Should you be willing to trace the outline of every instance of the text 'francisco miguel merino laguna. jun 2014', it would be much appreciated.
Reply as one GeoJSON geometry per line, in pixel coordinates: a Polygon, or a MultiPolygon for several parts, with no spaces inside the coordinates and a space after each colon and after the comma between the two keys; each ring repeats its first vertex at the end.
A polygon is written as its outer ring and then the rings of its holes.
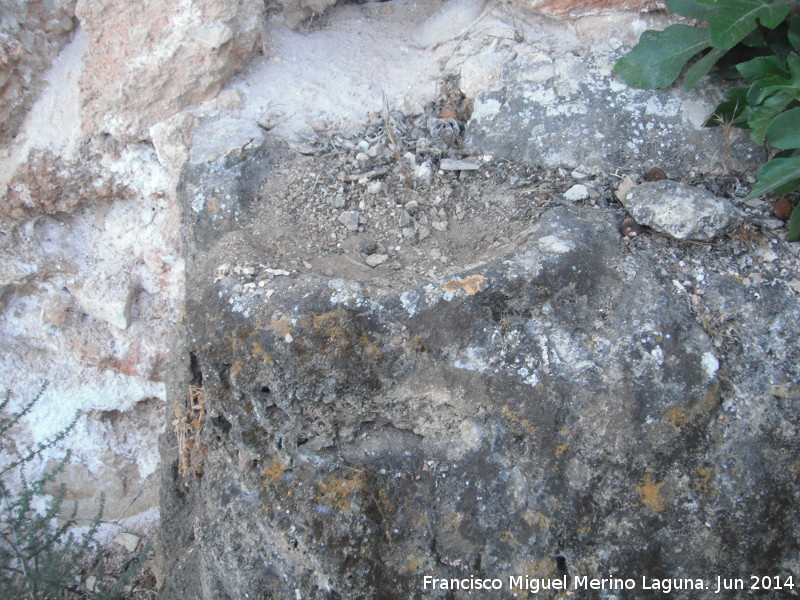
{"type": "Polygon", "coordinates": [[[640,578],[594,578],[587,576],[571,576],[565,575],[555,578],[533,578],[526,576],[510,576],[506,578],[479,578],[474,576],[462,578],[441,578],[425,575],[423,579],[423,590],[442,590],[527,591],[535,594],[541,591],[556,590],[642,590],[659,591],[666,594],[679,590],[688,591],[703,591],[710,590],[717,593],[733,590],[794,590],[793,577],[768,576],[730,577],[715,576],[711,578],[653,578],[644,576],[640,578]]]}

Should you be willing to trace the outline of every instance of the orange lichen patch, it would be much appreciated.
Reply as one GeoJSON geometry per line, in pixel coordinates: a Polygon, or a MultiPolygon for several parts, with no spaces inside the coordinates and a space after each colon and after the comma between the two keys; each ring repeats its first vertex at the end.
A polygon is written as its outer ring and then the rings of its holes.
{"type": "Polygon", "coordinates": [[[363,323],[354,314],[341,309],[317,314],[312,313],[300,319],[295,337],[297,341],[293,347],[299,354],[312,353],[322,353],[331,358],[346,358],[357,357],[373,361],[381,357],[381,353],[376,343],[370,339],[364,329],[363,323]]]}
{"type": "Polygon", "coordinates": [[[510,545],[515,545],[518,543],[516,538],[510,530],[505,530],[501,538],[501,541],[506,543],[510,545]]]}
{"type": "MultiPolygon", "coordinates": [[[[552,579],[558,576],[558,571],[557,564],[553,557],[549,556],[531,560],[524,572],[531,579],[552,579]]],[[[526,596],[528,590],[524,590],[526,596]]]]}
{"type": "MultiPolygon", "coordinates": [[[[529,579],[552,579],[556,578],[558,574],[555,560],[549,557],[532,559],[528,562],[516,563],[511,574],[518,578],[522,573],[529,579]]],[[[510,581],[509,591],[516,597],[529,597],[530,591],[523,586],[515,585],[516,579],[510,581]]]]}
{"type": "Polygon", "coordinates": [[[392,504],[389,498],[388,492],[384,489],[380,489],[378,493],[378,499],[379,507],[384,511],[388,512],[392,510],[392,504]]]}
{"type": "Polygon", "coordinates": [[[466,277],[460,280],[452,280],[445,283],[444,286],[445,291],[454,294],[461,290],[462,290],[469,295],[474,295],[483,289],[485,278],[483,275],[475,274],[466,277]]]}
{"type": "Polygon", "coordinates": [[[417,528],[428,527],[429,523],[428,519],[423,516],[419,516],[411,519],[411,523],[417,528]]]}
{"type": "Polygon", "coordinates": [[[286,337],[286,335],[291,334],[293,329],[291,320],[287,319],[279,319],[275,320],[270,320],[270,328],[274,331],[276,335],[282,338],[286,337]]]}
{"type": "Polygon", "coordinates": [[[421,561],[415,557],[408,562],[405,567],[406,572],[416,572],[420,570],[421,565],[421,561]]]}
{"type": "Polygon", "coordinates": [[[636,487],[636,491],[640,494],[642,503],[647,507],[657,511],[662,511],[666,509],[665,501],[661,494],[661,489],[665,482],[656,483],[649,474],[642,479],[642,485],[636,487]]]}
{"type": "Polygon", "coordinates": [[[686,425],[689,421],[689,417],[684,410],[676,409],[673,409],[665,411],[665,415],[668,421],[674,425],[674,426],[679,427],[686,425]]]}
{"type": "Polygon", "coordinates": [[[457,531],[461,526],[464,519],[464,515],[459,512],[452,512],[443,519],[442,523],[444,527],[447,531],[457,531]]]}
{"type": "Polygon", "coordinates": [[[800,478],[800,461],[796,461],[792,464],[791,468],[792,472],[793,472],[794,476],[800,478]]]}
{"type": "Polygon", "coordinates": [[[351,475],[340,477],[334,476],[330,476],[317,483],[318,493],[315,500],[320,503],[325,504],[336,510],[343,511],[349,510],[352,496],[356,493],[364,491],[365,483],[365,478],[363,472],[358,471],[351,475]]]}
{"type": "Polygon", "coordinates": [[[557,458],[560,458],[569,448],[569,444],[563,443],[558,443],[556,446],[555,450],[555,454],[557,458]]]}
{"type": "Polygon", "coordinates": [[[374,359],[380,358],[381,353],[378,348],[377,344],[368,338],[367,334],[362,334],[361,339],[361,345],[363,346],[365,355],[366,355],[374,359]]]}
{"type": "Polygon", "coordinates": [[[313,327],[321,329],[325,331],[331,339],[344,338],[344,330],[348,321],[348,313],[341,308],[336,310],[318,314],[311,314],[313,327]]]}
{"type": "Polygon", "coordinates": [[[231,379],[235,379],[241,374],[244,369],[244,367],[241,363],[237,363],[232,366],[230,370],[229,375],[231,379]]]}
{"type": "Polygon", "coordinates": [[[257,342],[253,342],[251,348],[251,353],[254,358],[260,359],[264,362],[272,364],[274,361],[270,354],[257,342]]]}
{"type": "Polygon", "coordinates": [[[713,470],[709,467],[698,467],[697,472],[697,477],[695,480],[695,488],[705,494],[709,492],[710,488],[709,484],[714,475],[713,470]]]}
{"type": "Polygon", "coordinates": [[[509,429],[514,435],[522,435],[526,434],[531,436],[535,435],[537,428],[533,425],[529,419],[523,417],[516,412],[510,409],[509,405],[504,405],[501,410],[501,414],[506,422],[509,429]]]}
{"type": "Polygon", "coordinates": [[[283,461],[279,460],[273,460],[264,471],[264,478],[262,481],[262,486],[266,488],[268,485],[275,484],[283,475],[287,470],[287,468],[283,461]]]}
{"type": "Polygon", "coordinates": [[[546,530],[549,530],[553,521],[540,511],[533,511],[529,509],[522,514],[523,519],[529,526],[536,526],[546,530]]]}

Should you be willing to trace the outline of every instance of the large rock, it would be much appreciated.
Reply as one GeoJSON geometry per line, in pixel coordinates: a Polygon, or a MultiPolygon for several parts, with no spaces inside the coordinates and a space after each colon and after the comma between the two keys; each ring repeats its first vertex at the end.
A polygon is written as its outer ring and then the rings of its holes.
{"type": "Polygon", "coordinates": [[[547,166],[562,166],[592,171],[602,171],[657,165],[673,175],[696,169],[704,173],[725,170],[755,170],[764,159],[764,150],[753,146],[746,137],[735,132],[729,137],[719,128],[703,129],[702,125],[718,100],[718,90],[705,81],[690,94],[677,90],[641,90],[627,87],[611,71],[620,54],[597,50],[580,56],[573,53],[552,56],[544,53],[521,54],[505,65],[501,79],[475,98],[473,114],[467,128],[467,142],[483,151],[501,157],[547,166]]]}
{"type": "Polygon", "coordinates": [[[55,56],[68,41],[73,27],[75,0],[60,0],[49,2],[32,2],[24,0],[4,0],[0,5],[0,147],[8,144],[17,133],[27,111],[35,100],[43,85],[43,76],[55,56]]]}
{"type": "MultiPolygon", "coordinates": [[[[142,524],[142,513],[149,512],[148,523],[157,521],[158,434],[164,422],[164,371],[169,351],[167,344],[183,290],[183,273],[175,203],[169,196],[166,173],[160,169],[152,148],[145,145],[112,149],[87,142],[69,159],[48,151],[34,152],[18,171],[3,200],[6,209],[0,255],[0,337],[3,341],[0,369],[3,388],[11,391],[15,402],[28,400],[44,381],[49,381],[47,392],[25,420],[16,440],[29,446],[45,442],[79,411],[83,416],[73,435],[64,441],[72,451],[72,460],[62,478],[70,501],[77,500],[80,518],[94,516],[101,491],[105,494],[105,519],[134,518],[142,524]]],[[[60,448],[49,449],[44,460],[64,455],[60,448]]]]}
{"type": "MultiPolygon", "coordinates": [[[[642,580],[688,578],[712,586],[715,574],[796,573],[797,528],[784,518],[799,499],[792,469],[796,461],[796,386],[770,401],[774,377],[796,382],[796,328],[783,289],[770,290],[766,304],[729,288],[736,280],[710,280],[707,320],[698,317],[661,272],[657,255],[625,249],[616,230],[618,216],[608,211],[577,212],[561,207],[544,212],[515,251],[501,258],[469,256],[473,266],[437,281],[407,288],[283,271],[257,285],[227,265],[258,260],[258,249],[248,242],[247,189],[269,174],[273,150],[254,148],[244,155],[191,164],[181,185],[189,273],[183,352],[169,380],[174,401],[203,390],[195,435],[181,444],[169,433],[161,442],[167,457],[162,490],[163,549],[168,577],[162,598],[431,598],[454,598],[448,589],[425,587],[425,578],[500,579],[499,599],[530,590],[525,581],[567,576],[574,591],[574,577],[631,579],[641,598],[663,597],[661,590],[644,591],[642,580]],[[745,302],[748,341],[737,341],[715,325],[737,302],[745,302]],[[759,351],[745,372],[726,360],[743,358],[782,322],[787,328],[759,351]],[[186,480],[178,475],[179,452],[205,457],[186,480]],[[196,204],[198,190],[207,190],[203,204],[196,204]],[[767,539],[770,552],[757,551],[767,539]]],[[[718,598],[710,588],[673,594],[677,598],[718,598]]]]}
{"type": "Polygon", "coordinates": [[[719,236],[730,232],[742,222],[744,213],[729,200],[714,195],[706,190],[669,180],[664,180],[640,184],[620,199],[629,213],[638,223],[681,240],[710,241],[719,236]]]}
{"type": "Polygon", "coordinates": [[[81,85],[84,130],[94,132],[106,132],[123,139],[136,141],[149,138],[148,127],[175,114],[186,107],[213,97],[232,74],[237,72],[261,47],[264,3],[259,0],[238,0],[231,2],[216,0],[195,0],[185,3],[166,3],[150,0],[134,3],[121,3],[110,0],[78,0],[76,13],[87,33],[87,41],[81,85]]]}

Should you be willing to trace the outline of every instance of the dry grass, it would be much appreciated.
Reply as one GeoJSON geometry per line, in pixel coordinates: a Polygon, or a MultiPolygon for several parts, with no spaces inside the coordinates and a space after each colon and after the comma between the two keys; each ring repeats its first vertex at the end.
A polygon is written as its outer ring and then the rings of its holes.
{"type": "Polygon", "coordinates": [[[200,441],[199,437],[205,422],[206,416],[205,396],[202,386],[189,386],[183,405],[177,402],[173,404],[175,419],[171,422],[178,442],[178,451],[179,459],[178,468],[180,475],[184,478],[187,488],[191,483],[192,479],[198,479],[202,478],[205,449],[200,441]]]}

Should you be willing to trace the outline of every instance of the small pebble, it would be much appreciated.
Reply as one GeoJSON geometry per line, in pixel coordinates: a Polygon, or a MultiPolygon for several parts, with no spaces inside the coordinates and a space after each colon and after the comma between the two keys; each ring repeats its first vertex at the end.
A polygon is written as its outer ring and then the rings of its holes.
{"type": "Polygon", "coordinates": [[[784,221],[789,219],[793,210],[791,202],[786,196],[780,196],[775,201],[772,211],[775,217],[784,221]]]}
{"type": "Polygon", "coordinates": [[[426,162],[415,168],[413,176],[415,181],[425,185],[429,185],[432,179],[433,175],[433,170],[429,162],[426,162]]]}
{"type": "Polygon", "coordinates": [[[646,172],[645,177],[645,182],[653,182],[657,181],[666,180],[667,176],[664,170],[658,167],[653,167],[646,172]]]}
{"type": "Polygon", "coordinates": [[[333,208],[338,209],[344,208],[346,205],[346,197],[342,194],[337,194],[330,199],[330,204],[333,208]]]}
{"type": "Polygon", "coordinates": [[[629,217],[624,219],[621,223],[619,227],[620,232],[623,237],[632,238],[642,234],[644,232],[644,228],[640,225],[632,218],[629,217]]]}
{"type": "Polygon", "coordinates": [[[564,198],[569,201],[580,201],[585,200],[589,198],[589,193],[588,189],[585,185],[581,184],[576,184],[564,193],[564,198]]]}
{"type": "Polygon", "coordinates": [[[389,256],[385,254],[373,254],[368,256],[365,260],[365,264],[373,268],[378,266],[382,264],[388,260],[389,256]]]}
{"type": "Polygon", "coordinates": [[[340,214],[338,221],[344,225],[348,230],[353,231],[357,231],[359,223],[360,216],[360,212],[355,210],[349,210],[351,211],[346,211],[340,214]]]}
{"type": "Polygon", "coordinates": [[[367,186],[367,193],[374,195],[380,194],[385,191],[386,187],[385,183],[381,181],[371,181],[367,186]]]}
{"type": "Polygon", "coordinates": [[[480,167],[479,163],[475,160],[470,160],[466,159],[462,160],[443,158],[440,162],[440,169],[444,171],[453,171],[476,170],[480,167]]]}
{"type": "Polygon", "coordinates": [[[402,161],[411,168],[416,168],[416,157],[414,153],[410,152],[406,152],[402,157],[402,161]]]}

